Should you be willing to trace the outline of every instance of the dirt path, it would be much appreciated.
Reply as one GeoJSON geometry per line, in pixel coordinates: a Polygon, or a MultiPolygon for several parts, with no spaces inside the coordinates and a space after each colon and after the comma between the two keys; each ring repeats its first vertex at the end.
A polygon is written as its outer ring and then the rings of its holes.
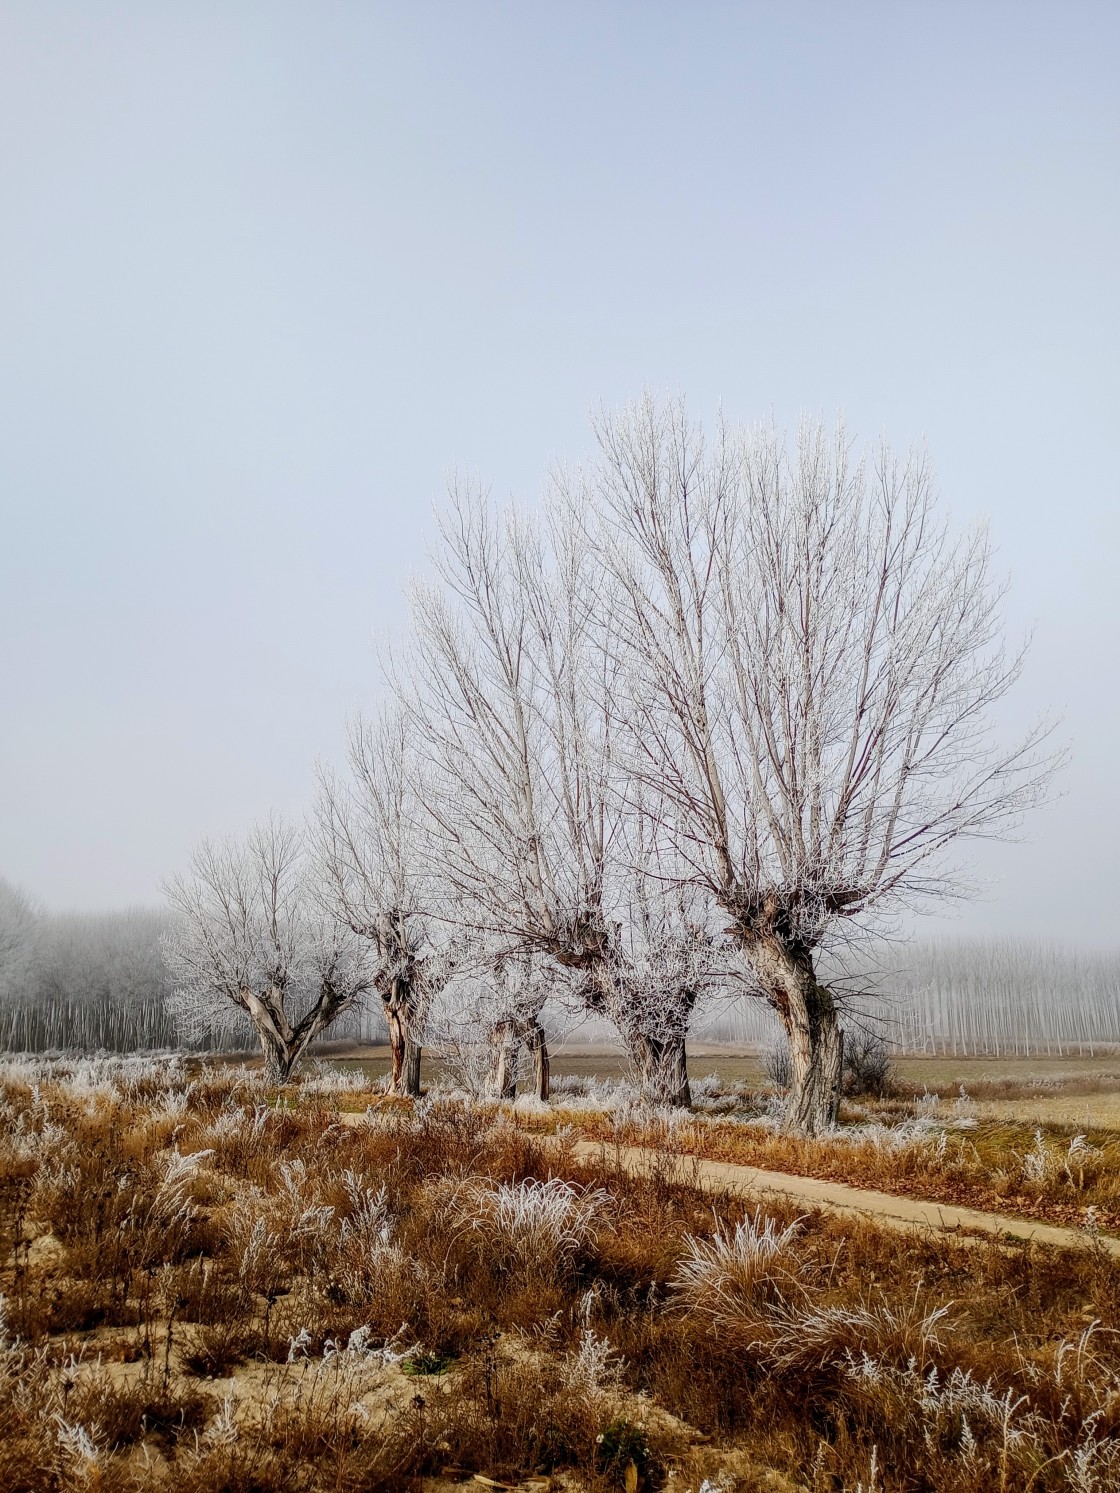
{"type": "MultiPolygon", "coordinates": [[[[780,1195],[796,1201],[902,1228],[975,1232],[1038,1242],[1062,1248],[1086,1248],[1093,1238],[1084,1231],[1060,1227],[1026,1219],[894,1195],[835,1182],[685,1155],[657,1152],[644,1148],[584,1140],[576,1142],[572,1150],[579,1161],[605,1160],[635,1174],[670,1170],[676,1180],[711,1191],[755,1196],[780,1195]]],[[[1098,1234],[1095,1239],[1110,1254],[1120,1259],[1120,1239],[1098,1234]]]]}
{"type": "MultiPolygon", "coordinates": [[[[830,1181],[697,1157],[591,1140],[578,1140],[570,1147],[577,1161],[606,1161],[634,1174],[668,1171],[672,1179],[710,1191],[764,1198],[769,1194],[856,1217],[869,1218],[892,1227],[978,1234],[1033,1241],[1061,1248],[1087,1248],[1094,1238],[1082,1230],[1060,1227],[1017,1217],[906,1197],[830,1181]]],[[[1120,1239],[1099,1234],[1094,1240],[1112,1256],[1120,1259],[1120,1239]]],[[[344,1111],[338,1117],[344,1125],[365,1124],[365,1114],[344,1111]]],[[[546,1144],[553,1138],[539,1133],[535,1138],[546,1144]]]]}

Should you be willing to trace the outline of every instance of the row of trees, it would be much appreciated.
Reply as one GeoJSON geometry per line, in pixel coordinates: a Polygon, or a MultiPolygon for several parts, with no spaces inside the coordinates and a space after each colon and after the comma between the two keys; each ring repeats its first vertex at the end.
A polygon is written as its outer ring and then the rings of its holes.
{"type": "Polygon", "coordinates": [[[837,996],[818,974],[822,951],[835,962],[855,935],[963,889],[953,852],[961,840],[1005,831],[1044,793],[1056,764],[1042,723],[1009,747],[994,740],[989,713],[1018,677],[1023,655],[1004,650],[989,546],[982,530],[955,537],[937,513],[931,473],[924,455],[857,457],[844,431],[806,422],[791,447],[777,431],[717,427],[710,440],[679,404],[646,400],[596,422],[597,455],[587,467],[553,473],[538,512],[496,511],[484,491],[454,484],[443,516],[432,578],[412,588],[410,634],[388,670],[390,703],[381,717],[351,729],[348,775],[323,774],[306,836],[270,824],[240,848],[204,846],[170,892],[183,923],[171,951],[183,1008],[205,1013],[223,1002],[252,1019],[274,1070],[283,1077],[317,1030],[372,990],[379,994],[393,1037],[395,1086],[416,1093],[425,1032],[491,1052],[495,1088],[508,1089],[511,1051],[522,1042],[535,1053],[538,1093],[548,1086],[541,1013],[547,1000],[607,1017],[618,1029],[651,1097],[687,1103],[685,1037],[698,1008],[723,994],[748,992],[769,1005],[786,1031],[792,1063],[788,1124],[809,1133],[831,1123],[839,1092],[843,1051],[837,996]]]}
{"type": "Polygon", "coordinates": [[[909,1051],[1014,1056],[1034,1053],[1091,1055],[1096,1048],[1114,1046],[1120,1033],[1120,954],[1071,948],[1036,939],[962,939],[916,940],[905,948],[888,951],[877,980],[899,1045],[909,1051]]]}
{"type": "MultiPolygon", "coordinates": [[[[1032,937],[942,936],[881,942],[843,951],[844,1022],[878,1034],[898,1053],[963,1056],[1090,1055],[1115,1048],[1120,1037],[1120,950],[1095,951],[1032,937]]],[[[746,1001],[714,1012],[702,1028],[705,1039],[768,1051],[781,1035],[772,1010],[761,1002],[746,1001]]],[[[826,964],[826,984],[835,982],[826,964]]]]}
{"type": "Polygon", "coordinates": [[[135,908],[109,913],[47,913],[30,895],[0,879],[0,1050],[39,1050],[65,1048],[134,1050],[172,1045],[177,1033],[166,1005],[173,987],[161,953],[160,938],[171,928],[171,914],[160,908],[135,908]]]}
{"type": "MultiPolygon", "coordinates": [[[[844,1020],[882,1032],[899,1051],[968,1055],[1087,1054],[1114,1046],[1120,1029],[1120,956],[1114,951],[1085,951],[1036,938],[942,938],[872,945],[845,960],[844,1003],[844,1020]]],[[[171,912],[142,907],[107,913],[46,913],[28,896],[0,879],[0,1051],[164,1049],[188,1033],[198,1046],[241,1049],[252,1030],[230,1004],[219,1008],[221,1020],[200,1022],[193,1006],[177,1024],[174,988],[160,946],[174,927],[171,912]]],[[[460,1081],[482,1090],[495,1087],[498,1054],[469,1041],[493,1016],[493,995],[487,981],[460,982],[456,1011],[444,1013],[443,1031],[429,1018],[427,1034],[460,1081]]],[[[702,1010],[700,1029],[707,1038],[768,1049],[780,1033],[772,1009],[749,998],[702,1010]]],[[[358,1005],[331,1024],[330,1037],[381,1043],[388,1035],[380,1003],[358,1005]]],[[[543,960],[517,972],[547,985],[550,1031],[565,1021],[552,974],[543,960]]],[[[505,1051],[506,1093],[515,1070],[512,1051],[505,1051]]],[[[604,1032],[601,1020],[583,1025],[590,1034],[604,1032]]],[[[548,1048],[530,1049],[531,1056],[546,1062],[548,1048]]],[[[826,965],[825,982],[837,989],[826,965]]]]}

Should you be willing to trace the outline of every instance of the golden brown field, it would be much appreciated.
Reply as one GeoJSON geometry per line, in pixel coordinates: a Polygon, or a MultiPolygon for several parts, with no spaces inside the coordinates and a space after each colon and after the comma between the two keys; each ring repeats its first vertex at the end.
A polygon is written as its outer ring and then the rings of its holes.
{"type": "MultiPolygon", "coordinates": [[[[701,1083],[697,1116],[652,1120],[618,1098],[562,1093],[556,1110],[501,1110],[435,1094],[415,1105],[389,1100],[328,1069],[279,1092],[237,1067],[127,1060],[87,1064],[9,1063],[3,1071],[0,1170],[5,1327],[0,1369],[0,1487],[6,1489],[335,1490],[441,1488],[487,1479],[504,1487],[863,1490],[1108,1490],[1120,1479],[1120,1264],[1086,1236],[1075,1250],[894,1230],[778,1201],[711,1197],[659,1171],[628,1176],[603,1155],[577,1164],[568,1141],[578,1132],[655,1140],[665,1149],[795,1144],[762,1124],[744,1123],[744,1092],[701,1083]]],[[[817,1143],[825,1165],[864,1171],[878,1155],[884,1180],[918,1186],[958,1170],[991,1187],[1000,1146],[977,1145],[957,1110],[910,1130],[884,1106],[872,1121],[848,1113],[849,1139],[817,1143]],[[976,1146],[977,1160],[953,1156],[959,1138],[976,1146]]],[[[1037,1205],[1107,1206],[1120,1166],[1099,1135],[1082,1177],[1061,1132],[1043,1133],[1037,1205]]]]}

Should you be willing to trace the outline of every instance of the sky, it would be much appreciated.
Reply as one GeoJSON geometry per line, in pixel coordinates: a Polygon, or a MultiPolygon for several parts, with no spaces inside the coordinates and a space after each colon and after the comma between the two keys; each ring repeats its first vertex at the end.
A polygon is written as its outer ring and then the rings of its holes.
{"type": "Polygon", "coordinates": [[[1018,844],[981,847],[972,858],[986,895],[929,931],[1038,935],[1102,946],[1118,945],[1116,849],[1120,820],[1120,459],[1120,8],[1113,3],[711,4],[278,3],[5,3],[0,4],[0,872],[59,910],[151,902],[200,837],[240,830],[273,807],[298,816],[311,798],[315,760],[340,761],[347,717],[380,698],[378,647],[403,628],[403,585],[423,564],[447,472],[476,470],[500,495],[532,500],[550,463],[590,453],[589,410],[652,390],[685,394],[695,415],[746,421],[838,413],[864,438],[927,442],[955,524],[988,519],[1009,590],[1009,634],[1034,633],[1029,663],[1000,729],[1055,714],[1072,755],[1056,802],[1032,816],[1018,844]]]}

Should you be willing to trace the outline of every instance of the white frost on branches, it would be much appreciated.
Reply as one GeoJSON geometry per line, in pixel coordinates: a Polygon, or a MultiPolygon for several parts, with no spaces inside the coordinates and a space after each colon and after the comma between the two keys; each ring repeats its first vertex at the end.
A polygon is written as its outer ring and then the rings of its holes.
{"type": "Polygon", "coordinates": [[[276,817],[254,827],[243,841],[203,842],[193,855],[189,870],[173,878],[166,886],[167,898],[179,916],[178,928],[164,940],[165,955],[177,986],[170,1005],[183,1029],[190,1034],[211,1025],[247,1022],[258,1036],[271,1076],[285,1081],[309,1043],[371,988],[363,945],[347,928],[320,908],[302,835],[276,817]]]}

